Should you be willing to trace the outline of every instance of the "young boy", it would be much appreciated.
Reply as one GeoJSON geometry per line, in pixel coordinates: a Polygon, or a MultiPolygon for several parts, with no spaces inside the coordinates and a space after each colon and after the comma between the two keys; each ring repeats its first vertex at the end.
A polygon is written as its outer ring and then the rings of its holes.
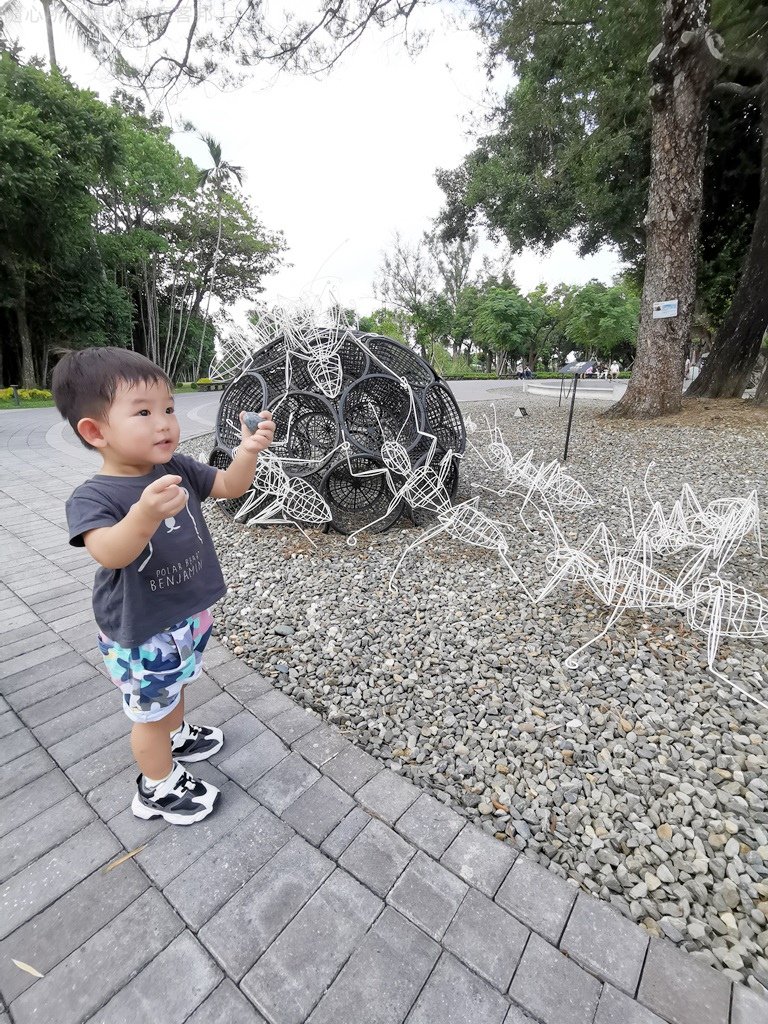
{"type": "Polygon", "coordinates": [[[221,729],[190,724],[184,720],[184,686],[200,674],[203,651],[213,629],[209,608],[227,592],[200,503],[208,497],[233,498],[243,495],[252,482],[258,457],[272,442],[275,426],[270,414],[262,411],[258,429],[251,433],[241,420],[242,442],[226,472],[175,453],[180,434],[169,377],[156,365],[132,351],[116,348],[92,348],[66,354],[54,369],[53,389],[56,405],[87,448],[96,450],[104,461],[98,473],[75,490],[66,505],[71,545],[85,546],[98,564],[93,591],[94,615],[100,630],[99,645],[111,678],[123,693],[123,709],[132,722],[131,746],[140,771],[131,809],[140,819],[160,817],[174,824],[191,824],[211,814],[219,790],[185,772],[181,763],[207,759],[224,745],[221,729]]]}

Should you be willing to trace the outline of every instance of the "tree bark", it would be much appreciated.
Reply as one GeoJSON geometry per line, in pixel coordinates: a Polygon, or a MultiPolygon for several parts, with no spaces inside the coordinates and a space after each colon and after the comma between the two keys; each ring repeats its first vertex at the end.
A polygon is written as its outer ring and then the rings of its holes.
{"type": "Polygon", "coordinates": [[[35,373],[31,339],[27,320],[25,287],[22,280],[16,302],[17,323],[22,355],[22,388],[29,389],[35,387],[35,373]]]}
{"type": "Polygon", "coordinates": [[[749,248],[736,292],[727,316],[717,333],[710,353],[700,374],[687,390],[688,395],[699,397],[741,398],[757,359],[768,321],[768,68],[765,69],[761,89],[762,154],[761,159],[760,197],[749,248]]]}
{"type": "Polygon", "coordinates": [[[755,400],[757,404],[768,404],[768,357],[766,360],[758,386],[756,391],[755,400]]]}
{"type": "Polygon", "coordinates": [[[58,66],[55,53],[54,38],[50,4],[50,0],[40,0],[43,7],[49,53],[49,61],[51,73],[58,71],[58,66]]]}
{"type": "Polygon", "coordinates": [[[654,84],[650,92],[653,111],[651,146],[652,160],[648,208],[644,223],[647,235],[646,266],[634,371],[624,397],[605,414],[617,418],[648,418],[675,413],[681,408],[685,349],[693,319],[704,163],[707,134],[706,110],[718,53],[715,38],[709,27],[709,0],[662,0],[662,41],[649,57],[654,84]],[[678,299],[678,316],[662,319],[652,319],[655,301],[678,299]]]}

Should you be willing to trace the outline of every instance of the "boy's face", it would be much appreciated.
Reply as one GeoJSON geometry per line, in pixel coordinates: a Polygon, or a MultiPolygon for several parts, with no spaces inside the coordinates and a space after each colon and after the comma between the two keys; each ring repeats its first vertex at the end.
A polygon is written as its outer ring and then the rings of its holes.
{"type": "Polygon", "coordinates": [[[147,473],[156,465],[168,463],[178,445],[180,430],[174,409],[174,401],[165,382],[157,381],[149,383],[139,382],[135,384],[120,383],[105,419],[98,421],[100,440],[93,442],[104,458],[106,464],[114,469],[131,470],[147,473]]]}

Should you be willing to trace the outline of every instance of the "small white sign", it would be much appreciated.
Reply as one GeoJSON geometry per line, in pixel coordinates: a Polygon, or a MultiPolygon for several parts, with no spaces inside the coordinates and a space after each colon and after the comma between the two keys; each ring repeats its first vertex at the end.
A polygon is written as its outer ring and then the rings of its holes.
{"type": "Polygon", "coordinates": [[[673,299],[653,303],[653,319],[657,319],[677,317],[678,313],[678,299],[673,299]]]}

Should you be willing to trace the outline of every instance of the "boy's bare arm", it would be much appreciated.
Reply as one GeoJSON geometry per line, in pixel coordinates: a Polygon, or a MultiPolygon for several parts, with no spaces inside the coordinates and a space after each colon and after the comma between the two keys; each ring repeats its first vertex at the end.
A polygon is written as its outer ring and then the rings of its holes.
{"type": "Polygon", "coordinates": [[[93,529],[84,533],[84,543],[91,556],[104,567],[110,569],[121,569],[133,562],[145,548],[160,524],[164,519],[175,515],[185,507],[187,496],[179,485],[182,477],[168,474],[158,479],[144,489],[140,498],[121,521],[112,526],[93,529]]]}
{"type": "Polygon", "coordinates": [[[244,413],[240,412],[240,419],[242,430],[242,440],[228,469],[218,471],[210,496],[214,498],[236,498],[242,496],[253,482],[259,454],[270,446],[274,437],[275,427],[274,421],[268,412],[261,412],[261,420],[255,432],[250,432],[244,422],[244,413]]]}

